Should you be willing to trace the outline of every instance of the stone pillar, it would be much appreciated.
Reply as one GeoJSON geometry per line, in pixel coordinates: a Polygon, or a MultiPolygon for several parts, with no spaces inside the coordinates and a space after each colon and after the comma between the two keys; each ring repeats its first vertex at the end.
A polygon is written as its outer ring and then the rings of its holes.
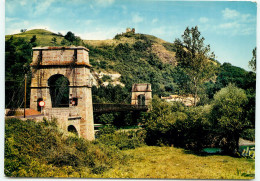
{"type": "Polygon", "coordinates": [[[89,84],[89,79],[91,78],[88,49],[84,47],[35,47],[33,50],[33,61],[31,65],[33,74],[32,76],[31,87],[30,108],[37,110],[37,99],[42,98],[45,102],[45,106],[44,108],[49,116],[56,117],[61,128],[67,130],[67,128],[72,122],[68,120],[75,120],[80,119],[80,121],[73,121],[74,127],[79,129],[77,129],[79,136],[90,140],[94,140],[94,132],[93,109],[92,101],[91,84],[89,84]],[[77,99],[77,105],[70,105],[66,108],[52,108],[52,103],[48,81],[50,77],[57,74],[66,77],[69,81],[69,98],[77,99]],[[77,111],[77,115],[73,114],[77,111]]]}
{"type": "Polygon", "coordinates": [[[140,95],[144,95],[145,97],[145,104],[146,106],[150,104],[152,99],[152,93],[151,84],[147,83],[142,83],[138,84],[133,84],[132,89],[132,93],[131,104],[134,105],[138,105],[138,96],[140,95]]]}

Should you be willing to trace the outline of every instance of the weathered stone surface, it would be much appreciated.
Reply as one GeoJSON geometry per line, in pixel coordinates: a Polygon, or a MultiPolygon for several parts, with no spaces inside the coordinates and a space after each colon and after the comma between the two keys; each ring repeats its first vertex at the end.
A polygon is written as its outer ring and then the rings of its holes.
{"type": "Polygon", "coordinates": [[[132,89],[132,93],[131,104],[134,105],[139,105],[140,103],[139,96],[142,95],[145,97],[145,101],[144,105],[149,105],[152,99],[152,93],[151,84],[145,83],[141,83],[143,84],[133,84],[132,89]]]}
{"type": "Polygon", "coordinates": [[[50,118],[54,117],[57,118],[58,124],[62,129],[67,130],[70,125],[74,126],[80,136],[89,140],[94,140],[94,134],[93,112],[92,101],[92,95],[91,91],[92,81],[90,74],[90,70],[88,49],[84,47],[37,47],[33,49],[33,61],[31,65],[33,74],[31,82],[31,87],[30,108],[37,110],[38,99],[45,101],[45,105],[42,110],[46,117],[50,118]],[[58,108],[53,108],[52,105],[50,93],[50,88],[48,84],[50,77],[58,74],[62,75],[68,79],[69,83],[69,91],[70,99],[75,98],[79,101],[75,107],[71,102],[68,107],[58,108]]]}

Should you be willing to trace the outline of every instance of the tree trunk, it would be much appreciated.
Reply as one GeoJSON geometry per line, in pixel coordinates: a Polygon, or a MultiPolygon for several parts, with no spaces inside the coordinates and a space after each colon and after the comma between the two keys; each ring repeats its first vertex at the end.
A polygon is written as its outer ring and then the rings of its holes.
{"type": "Polygon", "coordinates": [[[239,150],[239,140],[240,134],[239,133],[235,133],[234,137],[236,145],[235,143],[234,154],[234,155],[238,155],[237,154],[239,150]]]}
{"type": "Polygon", "coordinates": [[[197,101],[197,82],[195,81],[195,77],[194,79],[194,86],[195,90],[194,97],[194,105],[195,107],[197,103],[196,99],[197,101]]]}

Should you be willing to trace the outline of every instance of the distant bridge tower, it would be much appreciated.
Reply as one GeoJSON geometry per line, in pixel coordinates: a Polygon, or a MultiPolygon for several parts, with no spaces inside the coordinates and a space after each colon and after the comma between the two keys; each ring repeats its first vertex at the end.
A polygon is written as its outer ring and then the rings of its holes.
{"type": "Polygon", "coordinates": [[[30,108],[40,111],[42,109],[37,105],[41,100],[45,101],[45,105],[42,110],[42,111],[48,118],[55,117],[57,118],[58,124],[62,128],[69,131],[76,132],[79,136],[90,140],[94,140],[94,134],[93,111],[91,87],[92,87],[92,81],[90,73],[90,69],[88,49],[84,47],[37,47],[33,48],[33,60],[31,65],[32,71],[31,89],[30,108]]]}
{"type": "Polygon", "coordinates": [[[152,93],[151,84],[147,83],[142,83],[138,84],[133,84],[132,89],[132,93],[131,104],[134,105],[146,106],[149,105],[152,99],[152,93]]]}

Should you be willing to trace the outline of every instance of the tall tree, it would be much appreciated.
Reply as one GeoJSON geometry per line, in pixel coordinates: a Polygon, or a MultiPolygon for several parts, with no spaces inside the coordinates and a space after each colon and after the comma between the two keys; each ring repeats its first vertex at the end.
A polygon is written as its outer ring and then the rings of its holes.
{"type": "Polygon", "coordinates": [[[223,88],[214,95],[213,107],[212,109],[211,118],[215,131],[217,131],[217,134],[221,135],[223,139],[222,139],[221,143],[222,147],[226,152],[230,154],[234,154],[238,151],[239,145],[239,138],[241,133],[250,123],[246,118],[246,112],[245,108],[247,105],[248,99],[246,94],[244,90],[236,87],[234,84],[229,84],[227,87],[223,88]]]}
{"type": "Polygon", "coordinates": [[[255,47],[252,52],[253,56],[251,60],[250,62],[249,60],[249,67],[252,68],[253,71],[256,71],[256,47],[255,47]]]}
{"type": "MultiPolygon", "coordinates": [[[[23,97],[24,91],[24,86],[23,88],[24,82],[24,74],[29,74],[28,76],[30,76],[30,67],[32,50],[32,44],[34,43],[31,43],[22,38],[13,38],[13,35],[11,38],[6,40],[5,43],[5,98],[5,104],[6,108],[17,108],[22,106],[23,101],[23,97]]],[[[29,91],[26,92],[29,93],[29,91]]]]}
{"type": "Polygon", "coordinates": [[[178,66],[182,67],[187,75],[189,76],[189,80],[191,89],[194,97],[194,104],[196,107],[198,95],[198,90],[201,85],[215,75],[215,73],[217,62],[213,61],[215,57],[214,53],[210,51],[210,45],[204,45],[204,37],[201,37],[201,33],[199,31],[197,26],[191,28],[187,27],[182,36],[182,40],[178,39],[175,40],[176,49],[176,57],[179,64],[178,66]]]}

